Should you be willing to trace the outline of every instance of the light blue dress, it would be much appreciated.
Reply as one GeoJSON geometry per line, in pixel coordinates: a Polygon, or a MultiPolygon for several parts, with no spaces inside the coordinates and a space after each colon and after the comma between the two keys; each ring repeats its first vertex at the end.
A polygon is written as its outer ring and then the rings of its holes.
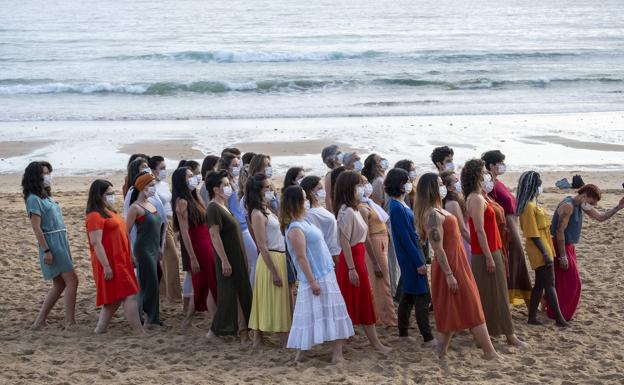
{"type": "Polygon", "coordinates": [[[51,265],[47,265],[44,261],[44,250],[39,245],[39,259],[42,273],[44,280],[50,280],[65,272],[69,272],[74,269],[66,230],[61,210],[59,204],[50,197],[43,199],[34,194],[29,194],[26,200],[26,210],[29,218],[33,215],[38,215],[41,219],[41,229],[53,256],[53,260],[51,265]]]}

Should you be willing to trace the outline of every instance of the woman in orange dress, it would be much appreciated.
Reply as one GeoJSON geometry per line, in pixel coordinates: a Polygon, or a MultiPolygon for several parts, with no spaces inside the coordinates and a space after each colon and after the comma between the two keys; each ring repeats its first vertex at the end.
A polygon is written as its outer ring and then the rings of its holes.
{"type": "Polygon", "coordinates": [[[95,180],[90,187],[86,211],[86,227],[90,250],[94,278],[96,286],[96,306],[102,306],[95,332],[99,334],[106,332],[110,319],[122,303],[126,319],[135,332],[139,334],[145,333],[140,320],[136,295],[139,290],[131,259],[131,249],[124,220],[113,209],[115,195],[111,183],[105,180],[95,180]]]}
{"type": "Polygon", "coordinates": [[[467,261],[457,220],[452,214],[442,209],[442,201],[447,194],[447,190],[438,174],[429,173],[422,176],[417,184],[416,214],[418,218],[418,232],[420,237],[427,237],[434,251],[435,258],[432,263],[431,277],[432,281],[431,291],[437,330],[440,334],[438,341],[438,352],[440,359],[445,356],[451,339],[454,332],[466,329],[470,330],[479,346],[483,349],[484,357],[489,360],[498,357],[489,337],[487,329],[477,286],[467,261]]]}

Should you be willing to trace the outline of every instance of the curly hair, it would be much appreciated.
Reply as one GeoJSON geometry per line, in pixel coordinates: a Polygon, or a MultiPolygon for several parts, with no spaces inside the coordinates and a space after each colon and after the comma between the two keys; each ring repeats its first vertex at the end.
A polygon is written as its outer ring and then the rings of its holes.
{"type": "Polygon", "coordinates": [[[399,197],[405,193],[405,185],[409,180],[409,175],[407,171],[402,168],[392,168],[388,173],[384,181],[384,191],[391,197],[399,197]]]}
{"type": "Polygon", "coordinates": [[[434,165],[437,167],[437,163],[442,163],[446,157],[450,156],[454,156],[454,152],[453,149],[447,146],[442,146],[444,147],[435,147],[431,155],[431,159],[434,165]]]}
{"type": "Polygon", "coordinates": [[[585,194],[589,197],[596,200],[596,201],[600,201],[601,199],[602,194],[600,188],[593,184],[585,184],[584,186],[580,188],[577,192],[579,194],[585,194]]]}
{"type": "Polygon", "coordinates": [[[481,159],[485,162],[485,166],[487,170],[491,170],[491,166],[499,163],[504,161],[505,160],[505,156],[501,151],[497,150],[492,150],[486,152],[482,154],[481,159]]]}
{"type": "Polygon", "coordinates": [[[480,185],[481,181],[483,175],[485,162],[480,159],[472,159],[466,162],[461,172],[461,176],[462,192],[466,198],[472,193],[477,190],[480,185]]]}
{"type": "Polygon", "coordinates": [[[51,174],[52,170],[52,166],[47,161],[33,161],[25,169],[21,184],[22,187],[23,199],[26,200],[29,194],[33,194],[43,199],[47,198],[51,196],[51,189],[45,186],[43,180],[43,168],[46,167],[51,174]]]}

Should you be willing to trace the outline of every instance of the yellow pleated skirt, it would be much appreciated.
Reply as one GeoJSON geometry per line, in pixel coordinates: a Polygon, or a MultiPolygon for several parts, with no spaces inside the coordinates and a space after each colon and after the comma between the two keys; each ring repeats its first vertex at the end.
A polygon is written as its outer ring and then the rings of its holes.
{"type": "Polygon", "coordinates": [[[282,282],[282,287],[276,286],[273,282],[273,277],[261,255],[257,260],[253,290],[253,296],[249,327],[254,330],[259,330],[263,332],[289,332],[292,321],[292,315],[290,309],[289,291],[288,282],[286,259],[285,253],[271,251],[270,256],[277,270],[282,282]]]}

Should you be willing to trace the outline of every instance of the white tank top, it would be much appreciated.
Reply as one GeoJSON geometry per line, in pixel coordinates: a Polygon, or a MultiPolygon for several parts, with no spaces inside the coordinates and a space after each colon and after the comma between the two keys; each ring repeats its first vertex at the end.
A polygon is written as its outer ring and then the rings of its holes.
{"type": "Polygon", "coordinates": [[[275,214],[271,213],[268,218],[266,229],[266,235],[268,248],[272,251],[276,251],[285,252],[285,241],[283,236],[280,230],[280,226],[279,221],[275,214]]]}

